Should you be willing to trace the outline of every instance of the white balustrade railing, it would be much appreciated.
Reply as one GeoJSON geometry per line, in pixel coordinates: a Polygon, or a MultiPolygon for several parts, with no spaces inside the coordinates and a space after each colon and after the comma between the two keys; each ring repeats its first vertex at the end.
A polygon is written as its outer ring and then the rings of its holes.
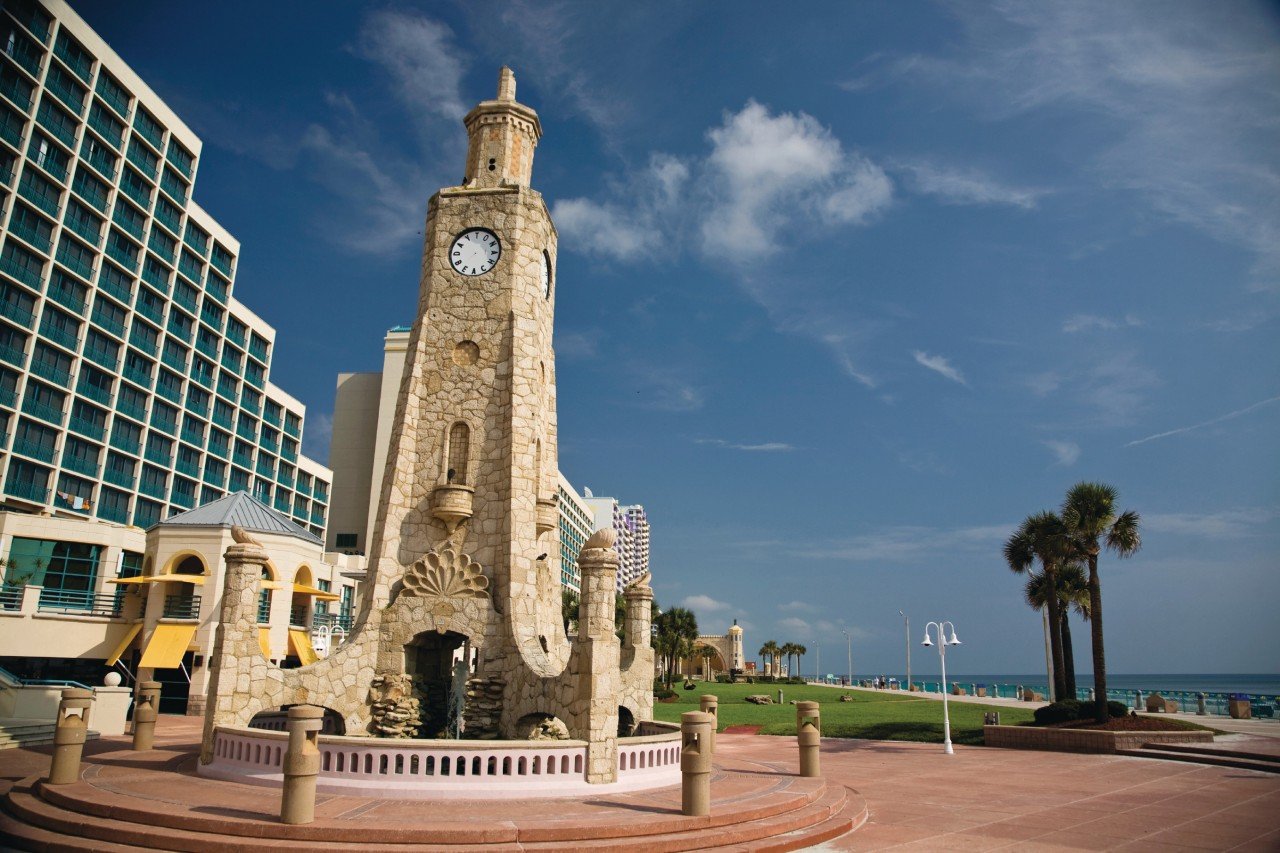
{"type": "MultiPolygon", "coordinates": [[[[664,726],[659,733],[619,740],[617,784],[603,785],[586,783],[588,747],[585,741],[431,741],[325,736],[319,738],[321,757],[319,789],[327,792],[417,798],[484,795],[538,797],[645,788],[679,784],[679,730],[664,726]]],[[[212,763],[200,766],[201,775],[267,785],[279,784],[288,734],[259,728],[216,727],[212,763]]]]}

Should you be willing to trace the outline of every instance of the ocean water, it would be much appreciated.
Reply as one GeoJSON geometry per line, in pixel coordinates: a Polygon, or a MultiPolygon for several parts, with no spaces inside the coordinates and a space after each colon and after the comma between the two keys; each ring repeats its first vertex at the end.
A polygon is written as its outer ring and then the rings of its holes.
{"type": "MultiPolygon", "coordinates": [[[[1252,696],[1280,697],[1280,674],[1251,673],[1235,674],[1192,673],[1146,674],[1107,673],[1108,692],[1141,690],[1145,694],[1156,692],[1174,693],[1178,692],[1216,694],[1246,693],[1252,696]]],[[[948,681],[964,684],[1020,685],[1046,692],[1047,674],[977,674],[948,672],[948,681]]],[[[1092,673],[1076,672],[1077,687],[1082,691],[1092,688],[1092,673]]],[[[938,681],[938,673],[919,673],[913,669],[912,681],[938,681]]],[[[904,678],[903,674],[888,673],[889,677],[904,678]]]]}

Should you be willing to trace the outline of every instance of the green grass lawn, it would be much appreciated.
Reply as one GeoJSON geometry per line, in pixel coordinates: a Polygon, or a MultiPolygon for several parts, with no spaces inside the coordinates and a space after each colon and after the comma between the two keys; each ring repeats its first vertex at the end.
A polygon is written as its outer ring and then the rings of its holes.
{"type": "MultiPolygon", "coordinates": [[[[686,691],[678,681],[674,686],[679,701],[670,704],[654,703],[654,718],[662,721],[679,722],[681,713],[699,708],[699,696],[714,693],[719,699],[719,728],[734,725],[761,725],[760,734],[791,735],[796,734],[794,701],[820,701],[823,736],[833,737],[932,742],[941,743],[943,739],[943,708],[940,700],[922,698],[908,693],[852,691],[853,702],[839,702],[842,691],[836,688],[802,685],[698,683],[697,689],[686,691]],[[776,700],[779,687],[784,691],[784,705],[759,706],[744,702],[746,695],[765,694],[776,700]]],[[[949,704],[952,742],[959,744],[982,744],[983,712],[993,710],[1000,711],[1002,724],[1021,724],[1032,720],[1032,710],[954,702],[949,704]]]]}

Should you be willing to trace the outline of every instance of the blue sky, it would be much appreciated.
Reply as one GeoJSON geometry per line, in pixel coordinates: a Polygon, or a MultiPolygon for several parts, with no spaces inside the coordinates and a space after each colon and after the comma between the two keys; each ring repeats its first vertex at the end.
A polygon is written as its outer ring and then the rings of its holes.
{"type": "MultiPolygon", "coordinates": [[[[953,619],[965,644],[951,658],[954,672],[1034,672],[1044,667],[1040,628],[999,548],[1022,516],[1055,506],[1077,480],[1104,479],[1144,518],[1144,549],[1131,560],[1102,559],[1108,662],[1111,672],[1280,671],[1274,644],[1280,581],[1280,17],[1257,3],[836,4],[534,4],[91,3],[74,6],[205,141],[195,198],[243,242],[236,295],[279,329],[273,380],[309,405],[308,451],[324,459],[337,372],[380,369],[383,332],[413,318],[426,199],[462,176],[465,110],[494,92],[499,64],[516,69],[520,100],[539,110],[545,131],[533,172],[560,228],[557,330],[561,468],[576,485],[645,505],[653,524],[653,581],[660,603],[691,605],[708,631],[741,619],[751,653],[766,640],[803,642],[828,671],[844,671],[846,625],[858,674],[901,671],[904,609],[916,630],[928,619],[953,619]]],[[[1077,659],[1088,669],[1087,628],[1076,623],[1077,659]]],[[[919,649],[914,672],[937,668],[919,649]]]]}

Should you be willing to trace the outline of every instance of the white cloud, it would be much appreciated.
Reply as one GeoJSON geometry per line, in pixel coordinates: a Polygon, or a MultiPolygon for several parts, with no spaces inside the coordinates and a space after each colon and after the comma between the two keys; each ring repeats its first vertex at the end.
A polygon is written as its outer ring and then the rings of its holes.
{"type": "Polygon", "coordinates": [[[647,168],[631,176],[616,192],[629,200],[626,204],[582,198],[563,199],[553,203],[552,214],[564,245],[571,250],[624,262],[652,255],[666,243],[670,229],[679,214],[677,210],[690,174],[689,165],[669,155],[654,154],[647,168]]]}
{"type": "Polygon", "coordinates": [[[852,562],[910,562],[933,556],[954,556],[959,553],[998,553],[1000,544],[1014,529],[1014,524],[948,528],[933,528],[921,526],[898,526],[871,533],[815,544],[797,551],[800,556],[809,558],[846,560],[852,562]]]}
{"type": "Polygon", "coordinates": [[[1203,422],[1154,434],[1129,442],[1124,446],[1129,447],[1143,444],[1152,441],[1184,433],[1225,422],[1239,417],[1276,402],[1280,401],[1280,396],[1274,396],[1257,402],[1245,407],[1203,422]]]}
{"type": "Polygon", "coordinates": [[[1223,242],[1244,247],[1255,255],[1254,287],[1280,289],[1280,208],[1273,202],[1280,193],[1280,173],[1275,164],[1275,94],[1280,72],[1280,51],[1275,51],[1273,27],[1261,4],[1223,15],[1215,5],[1086,0],[1067,4],[976,4],[952,6],[968,34],[968,44],[952,58],[908,57],[891,63],[897,73],[927,78],[943,88],[982,99],[996,119],[1053,105],[1081,111],[1101,125],[1090,134],[1097,144],[1094,150],[1082,149],[1075,158],[1086,165],[1083,176],[1106,188],[1135,193],[1160,217],[1196,228],[1223,242]]]}
{"type": "Polygon", "coordinates": [[[1077,443],[1059,440],[1044,440],[1043,444],[1052,452],[1055,458],[1055,464],[1062,467],[1070,467],[1077,462],[1081,454],[1081,449],[1077,443]]]}
{"type": "Polygon", "coordinates": [[[779,605],[779,609],[785,612],[802,613],[812,613],[817,612],[818,608],[814,605],[805,602],[797,601],[792,601],[787,603],[779,605]]]}
{"type": "Polygon", "coordinates": [[[1141,528],[1144,534],[1158,533],[1166,535],[1182,535],[1216,539],[1235,539],[1269,531],[1278,514],[1274,508],[1251,507],[1232,509],[1206,513],[1143,513],[1141,517],[1141,528]]]}
{"type": "Polygon", "coordinates": [[[383,67],[395,82],[399,97],[412,116],[432,114],[451,120],[459,119],[468,111],[459,89],[465,64],[461,53],[453,43],[453,32],[447,25],[406,10],[382,9],[370,13],[361,27],[355,50],[358,55],[383,67]]]}
{"type": "Polygon", "coordinates": [[[935,372],[952,381],[962,385],[968,384],[959,370],[952,366],[945,357],[938,355],[931,355],[918,350],[913,352],[914,360],[923,367],[935,372]]]}
{"type": "Polygon", "coordinates": [[[1032,209],[1036,207],[1040,198],[1050,191],[1043,189],[1008,185],[978,170],[953,168],[926,161],[897,163],[895,168],[908,174],[908,185],[916,193],[938,197],[943,203],[961,205],[1007,205],[1025,209],[1032,209]]]}
{"type": "Polygon", "coordinates": [[[767,107],[750,100],[739,112],[726,114],[722,125],[707,132],[713,148],[706,162],[713,201],[702,225],[702,249],[708,255],[747,263],[775,252],[779,233],[799,222],[817,220],[847,224],[862,224],[889,204],[892,198],[892,182],[881,168],[860,155],[845,151],[839,139],[807,113],[771,113],[767,107]],[[823,199],[815,211],[812,206],[814,197],[823,199]]]}
{"type": "Polygon", "coordinates": [[[702,390],[686,380],[684,371],[662,367],[632,364],[630,370],[632,377],[632,385],[636,387],[637,404],[643,407],[668,411],[692,411],[701,408],[704,402],[702,390]]]}
{"type": "Polygon", "coordinates": [[[1148,392],[1161,384],[1160,376],[1139,361],[1134,352],[1124,350],[1114,351],[1093,347],[1073,353],[1071,366],[1061,370],[1044,372],[1027,377],[1025,381],[1035,395],[1042,398],[1051,395],[1057,400],[1073,404],[1082,414],[1070,423],[1076,426],[1111,427],[1132,425],[1146,407],[1148,392]]]}
{"type": "Polygon", "coordinates": [[[736,450],[750,452],[789,452],[796,449],[793,445],[781,442],[767,442],[755,444],[734,443],[721,439],[697,439],[695,443],[710,445],[736,450]]]}
{"type": "Polygon", "coordinates": [[[557,356],[573,359],[589,359],[598,356],[600,343],[604,335],[601,329],[592,329],[583,331],[562,331],[555,335],[554,344],[557,356]]]}
{"type": "Polygon", "coordinates": [[[699,594],[685,597],[681,602],[682,606],[701,613],[714,613],[731,609],[731,605],[706,595],[699,594]]]}
{"type": "Polygon", "coordinates": [[[1077,333],[1098,330],[1102,331],[1118,329],[1124,327],[1138,327],[1143,325],[1142,321],[1133,315],[1127,315],[1119,320],[1106,317],[1088,314],[1075,314],[1063,321],[1062,331],[1066,333],[1077,333]]]}

